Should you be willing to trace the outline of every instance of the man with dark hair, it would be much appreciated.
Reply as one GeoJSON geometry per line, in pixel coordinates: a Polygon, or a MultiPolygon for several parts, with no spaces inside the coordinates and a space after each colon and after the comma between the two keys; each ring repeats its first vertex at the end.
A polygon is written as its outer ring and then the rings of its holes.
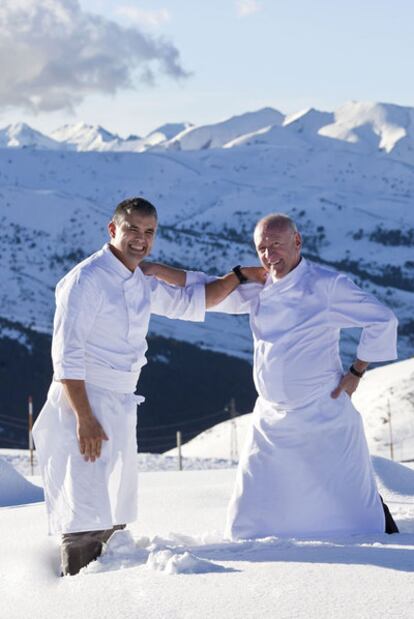
{"type": "Polygon", "coordinates": [[[124,200],[118,204],[114,212],[112,219],[115,223],[120,224],[124,220],[127,215],[131,215],[135,211],[145,216],[154,217],[157,222],[158,220],[158,214],[156,208],[148,201],[139,197],[135,197],[124,200]]]}
{"type": "MultiPolygon", "coordinates": [[[[43,480],[51,534],[62,534],[62,573],[72,575],[100,555],[103,545],[116,530],[135,520],[137,512],[136,407],[144,398],[134,395],[141,369],[146,362],[146,337],[151,312],[173,318],[196,321],[204,320],[204,308],[216,303],[239,285],[234,272],[209,285],[201,284],[186,288],[175,288],[144,274],[138,267],[151,250],[157,229],[157,213],[154,206],[141,198],[133,198],[119,203],[108,227],[110,241],[100,250],[73,268],[57,285],[52,351],[54,377],[46,403],[36,421],[33,431],[43,480]]],[[[253,268],[246,273],[254,279],[261,279],[261,269],[253,268]]]]}
{"type": "MultiPolygon", "coordinates": [[[[333,534],[397,532],[397,527],[378,493],[360,415],[350,401],[369,363],[396,359],[396,321],[392,312],[342,274],[301,258],[302,240],[294,222],[285,214],[276,213],[259,220],[254,232],[256,250],[267,275],[265,287],[251,284],[239,287],[211,311],[250,315],[250,324],[254,337],[254,380],[259,395],[253,414],[253,421],[239,464],[234,492],[229,505],[226,533],[229,538],[253,538],[271,536],[316,536],[333,534]],[[340,329],[361,326],[362,332],[355,361],[344,373],[339,355],[340,329]]],[[[162,265],[148,265],[147,271],[177,284],[184,284],[184,276],[162,265]]],[[[189,273],[185,283],[206,282],[210,279],[202,273],[189,273]]]]}

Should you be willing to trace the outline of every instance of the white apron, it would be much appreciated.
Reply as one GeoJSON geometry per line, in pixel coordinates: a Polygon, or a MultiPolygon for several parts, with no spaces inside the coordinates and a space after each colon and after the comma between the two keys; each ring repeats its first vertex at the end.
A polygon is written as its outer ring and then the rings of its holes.
{"type": "MultiPolygon", "coordinates": [[[[343,275],[302,259],[295,269],[279,280],[274,281],[269,277],[264,287],[251,284],[239,288],[212,310],[230,313],[248,313],[254,340],[254,380],[259,395],[253,417],[253,424],[239,464],[235,489],[229,505],[226,535],[231,538],[254,538],[268,536],[307,536],[343,533],[383,533],[385,528],[385,517],[376,486],[360,415],[344,392],[335,400],[329,395],[339,383],[343,372],[339,351],[339,336],[342,329],[361,326],[362,332],[357,351],[358,358],[367,361],[384,361],[396,358],[396,318],[390,310],[343,275]]],[[[203,281],[203,274],[192,273],[191,282],[203,281]]]]}
{"type": "Polygon", "coordinates": [[[94,462],[86,462],[80,453],[76,433],[76,418],[68,403],[61,382],[52,382],[47,400],[34,425],[33,433],[44,486],[50,534],[57,534],[105,529],[137,520],[137,471],[136,406],[145,399],[130,393],[119,393],[86,383],[87,395],[94,413],[110,440],[103,441],[101,456],[94,462]]]}
{"type": "Polygon", "coordinates": [[[235,487],[228,509],[226,536],[232,539],[259,538],[269,536],[290,536],[303,537],[344,533],[372,534],[383,533],[385,529],[384,513],[376,485],[360,416],[347,395],[342,393],[336,401],[328,394],[310,405],[288,411],[276,407],[262,398],[258,398],[254,412],[252,425],[240,460],[235,487]]]}

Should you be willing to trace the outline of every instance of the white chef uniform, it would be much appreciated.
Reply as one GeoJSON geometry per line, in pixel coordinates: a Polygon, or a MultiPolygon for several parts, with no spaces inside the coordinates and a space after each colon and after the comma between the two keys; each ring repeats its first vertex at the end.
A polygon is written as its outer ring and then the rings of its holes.
{"type": "MultiPolygon", "coordinates": [[[[385,524],[383,508],[377,490],[360,415],[345,392],[335,400],[329,395],[339,382],[343,372],[339,354],[339,337],[341,328],[363,327],[356,357],[370,363],[396,359],[396,319],[392,312],[342,274],[302,259],[298,266],[283,278],[274,281],[269,276],[264,287],[253,284],[242,285],[224,301],[210,310],[231,313],[249,313],[254,340],[254,382],[259,395],[254,411],[252,426],[239,463],[235,487],[229,506],[226,533],[229,538],[253,538],[273,535],[292,536],[327,535],[341,533],[384,533],[385,524]]],[[[210,279],[199,273],[189,273],[188,284],[210,279]]]]}
{"type": "Polygon", "coordinates": [[[54,380],[50,388],[47,400],[34,426],[33,432],[43,481],[51,534],[107,529],[136,520],[137,514],[136,405],[145,399],[134,394],[141,369],[146,363],[146,337],[151,313],[187,320],[203,321],[205,312],[205,285],[176,288],[144,275],[138,267],[132,274],[114,255],[106,244],[102,249],[79,264],[58,283],[56,290],[56,309],[52,349],[54,380]],[[93,412],[103,427],[110,440],[103,441],[101,457],[94,462],[86,462],[80,453],[76,433],[76,419],[63,390],[60,379],[80,379],[85,381],[87,393],[93,412]]]}

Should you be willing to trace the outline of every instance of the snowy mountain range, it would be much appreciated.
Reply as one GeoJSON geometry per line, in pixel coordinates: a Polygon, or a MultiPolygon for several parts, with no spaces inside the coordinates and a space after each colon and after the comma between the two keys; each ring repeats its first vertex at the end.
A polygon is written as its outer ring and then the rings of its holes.
{"type": "Polygon", "coordinates": [[[214,124],[195,126],[188,122],[180,123],[168,123],[152,131],[146,137],[130,136],[125,139],[99,126],[80,123],[60,127],[47,136],[23,123],[8,126],[0,130],[0,148],[30,148],[52,150],[103,151],[142,152],[156,148],[163,150],[202,150],[259,144],[277,145],[281,147],[298,146],[311,143],[320,148],[346,148],[353,152],[363,154],[381,152],[411,164],[414,157],[414,108],[405,107],[392,104],[364,102],[348,102],[333,112],[318,111],[312,108],[285,116],[275,109],[267,108],[233,117],[214,124]],[[323,138],[335,141],[328,146],[323,138]]]}
{"type": "MultiPolygon", "coordinates": [[[[399,357],[412,356],[414,337],[412,310],[414,303],[414,130],[414,109],[393,105],[352,102],[331,113],[310,110],[286,117],[276,110],[268,108],[203,127],[193,127],[182,123],[165,125],[146,136],[124,140],[98,127],[79,125],[58,129],[49,139],[23,124],[0,130],[0,202],[3,224],[0,270],[0,346],[10,347],[12,342],[35,352],[42,334],[50,334],[54,307],[53,289],[58,279],[79,260],[101,247],[107,238],[106,225],[116,204],[127,196],[143,195],[158,207],[161,221],[153,258],[185,267],[219,273],[227,272],[236,264],[257,264],[251,238],[256,220],[271,211],[284,211],[293,216],[304,236],[304,256],[348,273],[362,286],[374,293],[395,311],[400,321],[399,357]]],[[[210,314],[205,324],[189,324],[153,318],[150,332],[165,342],[184,342],[195,347],[200,355],[209,350],[250,364],[252,347],[248,324],[244,318],[210,314]]],[[[342,345],[346,363],[354,353],[357,333],[349,332],[342,345]]],[[[157,353],[160,367],[169,368],[171,343],[157,353]]],[[[4,368],[12,367],[8,351],[4,368]]],[[[201,368],[201,359],[191,364],[201,368]]],[[[17,364],[18,353],[11,355],[17,364]]]]}

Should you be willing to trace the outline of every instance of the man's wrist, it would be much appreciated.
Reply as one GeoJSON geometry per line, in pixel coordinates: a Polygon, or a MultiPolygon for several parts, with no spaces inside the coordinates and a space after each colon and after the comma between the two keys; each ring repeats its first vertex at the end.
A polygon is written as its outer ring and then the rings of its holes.
{"type": "Polygon", "coordinates": [[[359,378],[362,378],[368,366],[368,364],[364,362],[354,362],[349,368],[349,372],[353,375],[359,378]]]}
{"type": "Polygon", "coordinates": [[[238,266],[233,267],[232,271],[236,276],[238,280],[239,284],[243,284],[248,282],[248,278],[243,274],[241,269],[242,269],[241,265],[236,265],[238,266]]]}

